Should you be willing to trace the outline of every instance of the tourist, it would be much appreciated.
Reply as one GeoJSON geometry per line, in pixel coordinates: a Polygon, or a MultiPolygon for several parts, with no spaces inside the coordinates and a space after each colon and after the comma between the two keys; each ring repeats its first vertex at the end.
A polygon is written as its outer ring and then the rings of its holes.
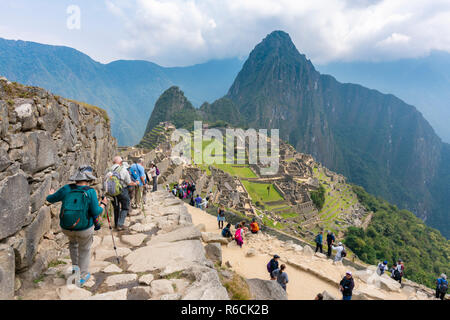
{"type": "Polygon", "coordinates": [[[447,293],[448,287],[448,282],[446,278],[446,276],[443,272],[443,274],[441,274],[440,278],[437,279],[436,284],[436,298],[439,298],[440,300],[444,300],[445,294],[447,293]]]}
{"type": "Polygon", "coordinates": [[[397,268],[398,272],[396,281],[397,279],[401,285],[402,278],[404,274],[404,265],[402,261],[402,259],[399,259],[397,263],[397,268]]]}
{"type": "Polygon", "coordinates": [[[124,223],[129,211],[130,203],[130,199],[128,189],[127,187],[136,185],[131,179],[130,175],[129,175],[127,163],[123,161],[120,156],[116,156],[113,160],[113,166],[108,170],[111,172],[115,171],[115,172],[119,173],[120,178],[120,182],[123,188],[121,193],[117,196],[113,197],[114,216],[115,228],[119,231],[124,230],[124,223]]]}
{"type": "Polygon", "coordinates": [[[329,230],[328,229],[327,238],[327,242],[328,250],[327,255],[330,259],[331,256],[332,250],[332,245],[333,245],[335,241],[335,237],[333,233],[329,230]]]}
{"type": "Polygon", "coordinates": [[[288,282],[288,276],[286,272],[283,271],[287,268],[286,267],[285,264],[282,264],[279,269],[277,269],[273,271],[273,275],[275,276],[277,281],[286,292],[286,285],[288,282]]]}
{"type": "Polygon", "coordinates": [[[272,258],[267,265],[267,270],[269,273],[271,280],[275,280],[276,278],[273,272],[279,268],[279,264],[278,261],[280,257],[276,254],[272,258]]]}
{"type": "MultiPolygon", "coordinates": [[[[130,205],[134,210],[136,207],[134,204],[135,191],[136,187],[135,185],[128,185],[127,187],[130,200],[130,205]]],[[[124,161],[122,165],[123,167],[127,168],[128,174],[129,174],[132,181],[134,182],[131,170],[130,169],[129,163],[124,161]]]]}
{"type": "Polygon", "coordinates": [[[196,208],[200,208],[202,200],[202,199],[197,193],[195,200],[195,204],[196,208]]]}
{"type": "Polygon", "coordinates": [[[106,198],[99,203],[95,189],[89,187],[89,183],[96,179],[90,166],[81,166],[74,175],[70,177],[69,181],[75,181],[75,184],[65,185],[56,192],[52,188],[46,199],[49,203],[62,202],[60,213],[60,226],[63,232],[69,239],[69,250],[73,268],[75,272],[75,266],[80,269],[80,286],[82,286],[90,279],[89,267],[91,256],[90,252],[93,241],[94,230],[98,230],[100,226],[98,219],[107,204],[106,198]]]}
{"type": "MultiPolygon", "coordinates": [[[[206,210],[208,203],[206,199],[207,198],[204,198],[201,203],[201,208],[202,210],[206,210]]],[[[186,193],[185,194],[186,196],[186,193]]]]}
{"type": "Polygon", "coordinates": [[[142,196],[143,190],[146,184],[145,181],[146,177],[145,176],[145,170],[143,166],[144,162],[143,158],[139,158],[129,169],[130,174],[131,172],[131,180],[136,183],[136,186],[134,186],[134,208],[140,208],[141,206],[142,196]]]}
{"type": "Polygon", "coordinates": [[[381,261],[378,265],[377,270],[377,274],[381,276],[381,275],[385,274],[384,273],[388,268],[387,266],[388,262],[386,259],[385,262],[384,260],[382,264],[381,261]]]}
{"type": "Polygon", "coordinates": [[[316,244],[316,247],[315,252],[317,252],[320,248],[320,253],[324,253],[322,251],[323,232],[324,231],[319,231],[319,232],[316,236],[315,240],[316,244]]]}
{"type": "Polygon", "coordinates": [[[221,228],[222,230],[225,219],[225,211],[223,206],[220,206],[218,209],[218,214],[217,216],[218,226],[220,230],[221,228]]]}
{"type": "Polygon", "coordinates": [[[344,246],[343,246],[342,242],[339,242],[337,246],[332,245],[332,249],[336,251],[338,253],[336,253],[334,261],[337,262],[341,261],[343,258],[343,254],[341,253],[345,252],[344,246]]]}
{"type": "Polygon", "coordinates": [[[157,190],[157,179],[159,174],[159,170],[158,169],[154,163],[152,163],[151,166],[150,170],[150,174],[152,178],[153,182],[153,187],[152,192],[158,191],[157,190]]]}
{"type": "Polygon", "coordinates": [[[395,278],[398,278],[399,277],[399,273],[397,269],[397,263],[394,262],[392,267],[388,270],[391,272],[391,278],[395,279],[394,280],[399,280],[395,278]],[[396,270],[397,272],[397,277],[396,274],[396,270]]]}
{"type": "Polygon", "coordinates": [[[254,219],[253,217],[252,222],[250,225],[250,230],[253,234],[257,234],[260,229],[259,230],[259,226],[255,218],[254,219]]]}
{"type": "Polygon", "coordinates": [[[222,233],[221,233],[223,237],[227,238],[231,238],[233,241],[233,237],[231,231],[231,225],[229,222],[224,229],[223,227],[222,233]]]}
{"type": "Polygon", "coordinates": [[[323,295],[320,293],[318,293],[315,298],[314,300],[323,300],[323,295]]]}
{"type": "Polygon", "coordinates": [[[354,281],[352,277],[352,273],[349,271],[347,271],[345,277],[341,280],[340,285],[340,291],[342,292],[343,298],[342,300],[351,300],[352,296],[352,291],[354,287],[354,281]]]}
{"type": "Polygon", "coordinates": [[[237,230],[235,231],[235,235],[234,237],[236,241],[237,245],[239,245],[242,249],[243,241],[243,226],[240,224],[239,223],[237,230]]]}

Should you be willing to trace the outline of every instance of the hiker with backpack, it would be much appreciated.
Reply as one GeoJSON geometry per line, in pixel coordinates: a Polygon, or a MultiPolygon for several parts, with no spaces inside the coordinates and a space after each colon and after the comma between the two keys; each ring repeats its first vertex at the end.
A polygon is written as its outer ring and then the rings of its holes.
{"type": "Polygon", "coordinates": [[[127,186],[134,186],[137,184],[132,181],[126,164],[119,155],[113,158],[113,166],[109,170],[106,176],[105,187],[107,195],[111,196],[113,198],[114,216],[115,228],[119,231],[124,230],[124,223],[127,216],[130,205],[130,198],[127,186]]]}
{"type": "Polygon", "coordinates": [[[286,291],[286,284],[289,282],[287,273],[283,270],[287,269],[285,264],[282,264],[279,269],[274,270],[272,274],[275,276],[277,281],[284,290],[286,291]]]}
{"type": "Polygon", "coordinates": [[[131,206],[138,209],[141,205],[143,189],[146,185],[145,180],[146,179],[145,174],[145,170],[143,166],[144,161],[141,157],[137,162],[133,163],[129,169],[130,176],[132,181],[136,183],[136,186],[134,186],[134,204],[131,206]]]}
{"type": "Polygon", "coordinates": [[[394,270],[394,279],[398,281],[401,285],[402,278],[404,274],[404,265],[401,259],[399,259],[397,263],[397,265],[396,270],[394,270]],[[397,273],[396,271],[397,270],[397,273]]]}
{"type": "Polygon", "coordinates": [[[336,251],[337,252],[334,259],[334,262],[338,262],[342,260],[346,255],[346,252],[344,247],[341,241],[340,243],[339,241],[338,246],[336,246],[332,245],[332,249],[336,251]]]}
{"type": "Polygon", "coordinates": [[[352,296],[352,291],[354,287],[354,280],[352,277],[352,273],[349,271],[347,271],[346,274],[342,280],[341,279],[340,286],[339,286],[341,293],[342,291],[343,299],[341,300],[351,300],[352,296]]]}
{"type": "Polygon", "coordinates": [[[160,173],[159,170],[155,164],[156,163],[152,163],[151,166],[150,172],[153,182],[153,188],[152,192],[158,191],[157,190],[157,179],[160,173]]]}
{"type": "Polygon", "coordinates": [[[193,200],[195,200],[195,204],[196,208],[201,208],[202,198],[197,194],[195,199],[193,200]]]}
{"type": "Polygon", "coordinates": [[[100,215],[107,206],[107,200],[105,197],[102,201],[98,202],[97,193],[93,188],[89,187],[89,183],[96,179],[90,166],[80,166],[74,175],[71,176],[69,180],[75,182],[75,184],[68,184],[64,186],[57,191],[50,189],[50,193],[46,199],[49,203],[62,202],[60,213],[60,226],[63,232],[69,239],[69,249],[74,273],[76,265],[80,270],[80,286],[82,286],[90,279],[89,267],[91,255],[90,252],[93,241],[94,230],[100,230],[100,224],[98,220],[100,215]]]}
{"type": "Polygon", "coordinates": [[[378,265],[377,270],[377,274],[381,276],[381,275],[385,274],[384,273],[388,268],[387,266],[388,262],[386,259],[385,262],[384,260],[382,264],[381,261],[378,265]]]}
{"type": "Polygon", "coordinates": [[[276,278],[273,272],[279,268],[279,266],[278,259],[281,257],[276,254],[275,254],[272,259],[268,262],[267,266],[267,270],[269,273],[271,280],[275,280],[276,278]]]}
{"type": "Polygon", "coordinates": [[[436,284],[436,298],[439,298],[440,300],[444,300],[445,294],[447,293],[448,287],[448,283],[446,275],[444,274],[445,273],[441,274],[440,278],[437,279],[436,284]]]}
{"type": "Polygon", "coordinates": [[[324,231],[319,231],[319,232],[316,236],[315,240],[316,244],[316,247],[315,252],[317,252],[320,248],[320,253],[324,253],[322,251],[323,232],[324,231]]]}
{"type": "Polygon", "coordinates": [[[225,219],[225,211],[223,206],[220,206],[218,210],[218,214],[217,216],[218,226],[220,230],[221,228],[222,230],[225,219]]]}
{"type": "Polygon", "coordinates": [[[327,255],[330,259],[331,256],[332,250],[332,245],[333,245],[335,241],[335,237],[333,233],[329,230],[328,229],[327,238],[327,244],[328,248],[327,255]]]}

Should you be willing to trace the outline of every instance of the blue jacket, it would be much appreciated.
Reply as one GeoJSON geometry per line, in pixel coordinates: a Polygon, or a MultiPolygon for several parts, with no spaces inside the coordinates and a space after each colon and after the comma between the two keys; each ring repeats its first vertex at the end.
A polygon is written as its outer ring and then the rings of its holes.
{"type": "MultiPolygon", "coordinates": [[[[95,189],[91,188],[86,191],[89,198],[89,225],[87,229],[93,226],[94,222],[92,221],[95,219],[103,212],[103,208],[98,205],[97,194],[95,189]]],[[[58,191],[51,195],[48,195],[46,199],[48,202],[53,203],[61,201],[64,202],[65,196],[72,190],[68,184],[58,190],[58,191]]],[[[84,186],[75,186],[80,190],[84,188],[84,186]]]]}
{"type": "Polygon", "coordinates": [[[145,174],[145,170],[142,165],[135,163],[131,165],[129,169],[131,178],[134,182],[138,181],[141,186],[143,185],[141,179],[139,178],[143,177],[144,179],[146,178],[145,174]],[[133,171],[136,177],[137,175],[137,177],[135,180],[132,173],[133,171]]]}

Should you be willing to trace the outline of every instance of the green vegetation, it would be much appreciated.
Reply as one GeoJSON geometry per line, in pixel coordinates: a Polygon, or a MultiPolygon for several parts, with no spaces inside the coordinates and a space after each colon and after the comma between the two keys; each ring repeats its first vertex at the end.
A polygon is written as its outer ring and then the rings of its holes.
{"type": "Polygon", "coordinates": [[[98,107],[87,103],[78,101],[71,99],[67,99],[67,100],[80,105],[86,109],[95,113],[99,115],[104,118],[104,119],[109,125],[110,121],[110,120],[107,113],[104,109],[98,107]]]}
{"type": "Polygon", "coordinates": [[[272,184],[257,183],[243,180],[242,183],[251,197],[253,202],[260,201],[258,202],[280,201],[284,200],[272,184]],[[268,193],[267,187],[271,187],[270,188],[268,193]]]}
{"type": "Polygon", "coordinates": [[[406,210],[400,210],[386,201],[368,194],[362,187],[353,186],[353,190],[357,195],[360,202],[369,210],[375,213],[366,231],[360,228],[350,227],[346,235],[345,244],[362,260],[367,263],[375,264],[385,259],[389,261],[389,265],[400,258],[405,262],[405,277],[411,280],[433,288],[437,277],[443,272],[448,273],[450,269],[450,241],[444,238],[439,231],[427,226],[412,213],[406,210]]]}
{"type": "Polygon", "coordinates": [[[320,184],[319,189],[310,193],[311,199],[312,200],[319,211],[322,209],[325,202],[325,189],[322,184],[320,184]]]}
{"type": "Polygon", "coordinates": [[[55,260],[51,261],[48,265],[49,269],[51,267],[55,267],[61,264],[67,264],[66,262],[59,260],[55,260]]]}

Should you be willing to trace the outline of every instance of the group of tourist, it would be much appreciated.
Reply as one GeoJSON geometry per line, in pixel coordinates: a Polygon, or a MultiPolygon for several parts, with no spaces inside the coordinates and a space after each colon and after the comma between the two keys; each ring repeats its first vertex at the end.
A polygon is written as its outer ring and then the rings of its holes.
{"type": "Polygon", "coordinates": [[[185,199],[192,198],[196,189],[195,183],[192,183],[188,181],[184,181],[182,182],[174,185],[171,191],[174,196],[179,198],[180,199],[185,199]]]}
{"type": "MultiPolygon", "coordinates": [[[[327,240],[327,254],[328,258],[331,258],[332,250],[336,251],[336,256],[335,254],[334,261],[337,262],[342,261],[342,260],[346,255],[346,251],[344,245],[340,242],[339,241],[337,246],[334,245],[336,240],[336,239],[332,231],[328,230],[327,235],[326,242],[327,240]]],[[[320,253],[323,253],[323,231],[319,231],[315,238],[316,247],[315,252],[318,252],[320,249],[320,253]]]]}

